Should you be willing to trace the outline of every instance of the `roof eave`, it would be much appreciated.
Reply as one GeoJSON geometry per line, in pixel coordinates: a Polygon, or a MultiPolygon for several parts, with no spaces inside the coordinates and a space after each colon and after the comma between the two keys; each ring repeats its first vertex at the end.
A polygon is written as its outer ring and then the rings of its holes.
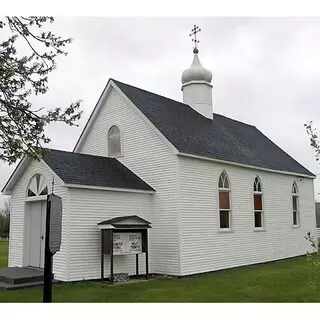
{"type": "Polygon", "coordinates": [[[147,194],[153,194],[157,191],[150,187],[152,189],[150,190],[134,189],[126,188],[106,187],[97,186],[80,184],[70,183],[64,183],[64,186],[70,188],[88,189],[97,190],[107,191],[124,192],[138,193],[147,194]]]}

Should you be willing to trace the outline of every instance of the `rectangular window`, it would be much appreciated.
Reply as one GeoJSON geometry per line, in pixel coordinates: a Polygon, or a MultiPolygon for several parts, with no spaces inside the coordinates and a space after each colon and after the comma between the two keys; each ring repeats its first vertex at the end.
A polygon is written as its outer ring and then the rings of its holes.
{"type": "Polygon", "coordinates": [[[254,194],[254,209],[257,210],[262,210],[262,195],[260,194],[254,194]]]}
{"type": "Polygon", "coordinates": [[[254,227],[257,228],[262,228],[264,227],[262,202],[262,194],[254,194],[254,227]]]}
{"type": "Polygon", "coordinates": [[[220,228],[223,229],[230,228],[230,222],[229,215],[229,211],[227,211],[221,210],[220,213],[220,228]]]}
{"type": "Polygon", "coordinates": [[[229,211],[230,207],[229,196],[229,192],[227,191],[219,191],[219,205],[220,209],[228,209],[229,211]]]}
{"type": "Polygon", "coordinates": [[[294,226],[298,226],[299,224],[299,219],[298,215],[299,217],[298,208],[298,196],[292,196],[293,213],[293,224],[294,226]]]}
{"type": "Polygon", "coordinates": [[[262,212],[260,211],[255,211],[254,214],[255,228],[262,228],[263,224],[262,226],[262,212]]]}
{"type": "Polygon", "coordinates": [[[294,226],[297,226],[298,225],[297,216],[297,212],[295,211],[293,211],[293,222],[294,226]]]}
{"type": "Polygon", "coordinates": [[[220,229],[229,229],[231,228],[230,217],[230,211],[231,213],[230,204],[230,192],[228,191],[219,191],[219,207],[220,225],[220,229]]]}
{"type": "Polygon", "coordinates": [[[293,197],[293,210],[297,211],[297,196],[293,196],[292,199],[293,197]]]}

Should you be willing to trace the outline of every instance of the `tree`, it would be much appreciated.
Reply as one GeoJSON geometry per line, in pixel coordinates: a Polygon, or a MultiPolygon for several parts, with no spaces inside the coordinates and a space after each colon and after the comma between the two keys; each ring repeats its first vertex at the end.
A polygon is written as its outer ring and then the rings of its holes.
{"type": "Polygon", "coordinates": [[[46,111],[42,106],[33,107],[29,97],[33,95],[45,94],[48,90],[48,76],[56,67],[56,58],[61,55],[67,55],[63,48],[72,42],[71,38],[63,39],[45,28],[54,22],[54,18],[45,16],[33,16],[23,17],[9,16],[0,20],[0,31],[1,35],[8,33],[8,38],[0,43],[0,159],[11,164],[25,155],[29,155],[35,159],[40,159],[45,152],[43,148],[44,144],[49,143],[50,139],[44,132],[45,127],[50,123],[60,121],[72,126],[76,125],[82,114],[80,110],[80,100],[63,109],[58,106],[46,111]],[[18,55],[18,46],[23,43],[27,47],[28,55],[18,55]]]}
{"type": "Polygon", "coordinates": [[[10,205],[9,201],[6,201],[4,205],[4,208],[0,209],[0,238],[8,238],[9,236],[10,218],[10,205]]]}
{"type": "MultiPolygon", "coordinates": [[[[308,232],[305,238],[310,242],[312,252],[307,252],[307,259],[311,265],[312,269],[308,281],[308,285],[315,291],[316,295],[318,301],[320,301],[320,257],[319,244],[316,238],[310,234],[312,232],[308,232]]],[[[316,129],[314,126],[312,120],[304,124],[305,128],[310,140],[310,145],[314,151],[316,161],[319,163],[320,159],[320,144],[318,138],[318,134],[316,129]]]]}

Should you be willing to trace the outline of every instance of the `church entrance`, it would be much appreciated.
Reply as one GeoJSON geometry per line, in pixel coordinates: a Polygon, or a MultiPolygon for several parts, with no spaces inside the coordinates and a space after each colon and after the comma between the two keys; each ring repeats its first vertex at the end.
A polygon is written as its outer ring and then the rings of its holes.
{"type": "Polygon", "coordinates": [[[23,261],[23,265],[39,268],[44,268],[45,235],[46,215],[46,211],[48,188],[46,180],[42,174],[35,174],[30,180],[27,188],[25,204],[24,227],[24,240],[23,261]]]}
{"type": "Polygon", "coordinates": [[[28,223],[29,227],[28,238],[28,266],[39,268],[44,268],[44,260],[45,238],[46,211],[46,201],[36,201],[29,203],[28,223]]]}

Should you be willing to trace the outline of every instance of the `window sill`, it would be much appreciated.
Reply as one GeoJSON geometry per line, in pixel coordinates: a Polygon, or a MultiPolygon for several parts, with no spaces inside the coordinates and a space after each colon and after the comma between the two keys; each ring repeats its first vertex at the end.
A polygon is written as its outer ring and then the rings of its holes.
{"type": "Polygon", "coordinates": [[[265,232],[266,230],[266,228],[254,228],[253,231],[256,232],[265,232]]]}
{"type": "Polygon", "coordinates": [[[292,229],[300,229],[302,227],[299,225],[294,225],[293,224],[292,229]]]}
{"type": "Polygon", "coordinates": [[[234,230],[230,229],[220,229],[219,228],[218,233],[234,233],[234,230]]]}

